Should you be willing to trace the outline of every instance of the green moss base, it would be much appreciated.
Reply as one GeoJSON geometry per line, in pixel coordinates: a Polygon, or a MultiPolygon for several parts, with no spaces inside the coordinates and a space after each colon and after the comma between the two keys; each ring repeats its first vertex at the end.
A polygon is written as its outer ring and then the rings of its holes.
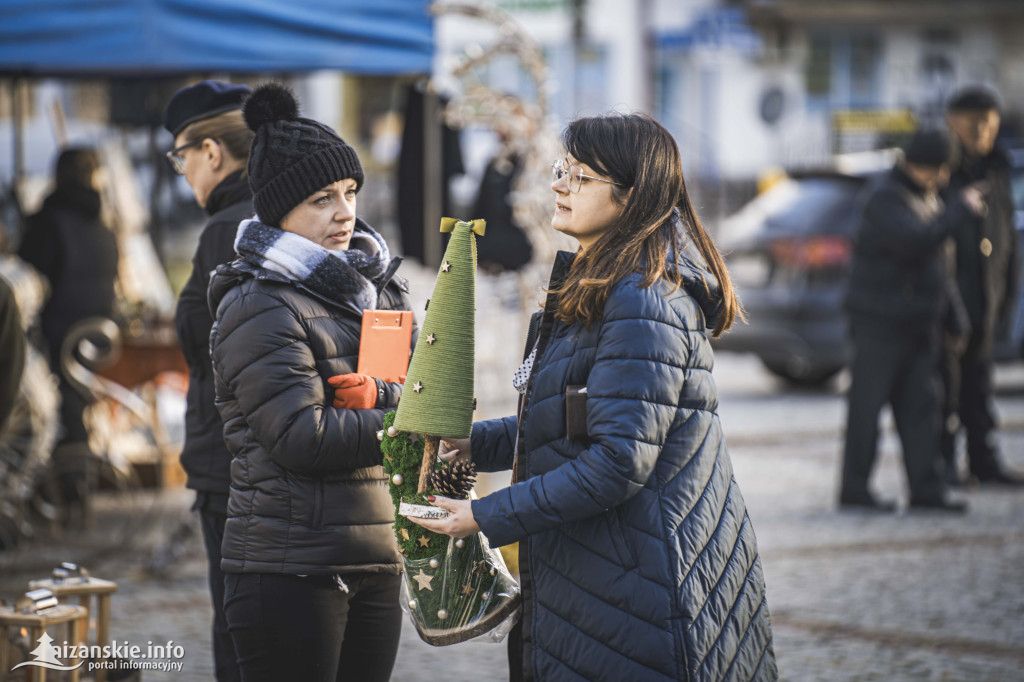
{"type": "Polygon", "coordinates": [[[394,437],[387,436],[387,428],[393,425],[396,412],[385,415],[383,426],[384,434],[381,446],[384,456],[383,467],[389,478],[389,488],[396,512],[394,528],[400,551],[406,559],[414,560],[428,558],[444,552],[448,545],[449,536],[431,532],[397,513],[400,502],[429,505],[426,498],[432,491],[422,494],[417,493],[419,473],[424,451],[424,438],[399,431],[394,437]],[[395,474],[402,476],[400,485],[395,483],[395,474]]]}
{"type": "Polygon", "coordinates": [[[464,539],[461,543],[446,535],[432,533],[397,512],[400,502],[429,505],[425,497],[434,492],[416,493],[425,443],[421,437],[403,432],[388,437],[387,428],[393,425],[395,416],[393,411],[384,417],[382,448],[384,455],[384,469],[390,479],[389,486],[396,512],[394,528],[399,548],[404,558],[405,579],[410,597],[409,607],[420,637],[431,645],[439,646],[462,642],[488,632],[514,612],[520,601],[519,587],[505,568],[497,552],[489,549],[479,532],[464,539]],[[401,477],[396,484],[396,474],[401,477]]]}

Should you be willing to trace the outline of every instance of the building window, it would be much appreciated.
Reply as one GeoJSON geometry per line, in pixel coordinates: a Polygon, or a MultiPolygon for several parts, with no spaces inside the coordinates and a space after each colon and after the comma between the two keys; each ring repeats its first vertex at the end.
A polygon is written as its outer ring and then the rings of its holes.
{"type": "Polygon", "coordinates": [[[881,46],[877,36],[869,34],[816,33],[811,35],[805,72],[805,84],[809,106],[816,109],[847,109],[870,108],[878,105],[880,97],[881,46]]]}
{"type": "Polygon", "coordinates": [[[546,60],[555,75],[555,85],[551,105],[551,112],[564,124],[580,116],[601,114],[608,106],[607,84],[608,80],[608,61],[607,50],[604,46],[594,45],[583,45],[576,54],[571,45],[559,45],[544,49],[546,60]]]}
{"type": "Polygon", "coordinates": [[[811,37],[808,61],[805,76],[806,89],[809,97],[822,98],[828,98],[831,91],[831,57],[832,43],[830,37],[826,35],[815,35],[811,37]]]}
{"type": "Polygon", "coordinates": [[[851,108],[870,107],[877,104],[879,85],[879,77],[880,47],[877,39],[873,36],[855,36],[848,39],[849,63],[849,100],[851,108]]]}

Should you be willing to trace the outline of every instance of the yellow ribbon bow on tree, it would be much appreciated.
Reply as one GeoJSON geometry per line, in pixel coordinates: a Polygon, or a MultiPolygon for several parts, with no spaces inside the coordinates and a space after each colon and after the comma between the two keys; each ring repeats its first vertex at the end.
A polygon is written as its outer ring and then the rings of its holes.
{"type": "Polygon", "coordinates": [[[486,221],[482,219],[478,219],[470,221],[463,221],[453,218],[441,218],[440,232],[445,233],[451,233],[457,225],[461,225],[468,226],[473,232],[479,236],[484,236],[485,233],[486,221]]]}

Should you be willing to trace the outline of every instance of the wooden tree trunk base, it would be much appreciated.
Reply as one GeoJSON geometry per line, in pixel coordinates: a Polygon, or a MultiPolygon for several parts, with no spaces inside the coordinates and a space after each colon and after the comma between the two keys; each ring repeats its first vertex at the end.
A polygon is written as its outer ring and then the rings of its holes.
{"type": "Polygon", "coordinates": [[[427,487],[427,480],[434,468],[437,460],[440,438],[436,436],[424,435],[424,452],[419,475],[419,480],[417,492],[421,494],[425,492],[427,487]]]}

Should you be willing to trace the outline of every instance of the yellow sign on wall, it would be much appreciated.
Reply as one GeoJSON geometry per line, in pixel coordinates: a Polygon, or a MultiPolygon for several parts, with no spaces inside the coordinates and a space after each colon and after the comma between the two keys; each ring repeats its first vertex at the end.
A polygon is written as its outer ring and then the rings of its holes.
{"type": "Polygon", "coordinates": [[[866,132],[905,133],[914,132],[918,127],[918,120],[912,111],[905,110],[854,110],[838,111],[833,113],[833,129],[839,133],[866,132]]]}

